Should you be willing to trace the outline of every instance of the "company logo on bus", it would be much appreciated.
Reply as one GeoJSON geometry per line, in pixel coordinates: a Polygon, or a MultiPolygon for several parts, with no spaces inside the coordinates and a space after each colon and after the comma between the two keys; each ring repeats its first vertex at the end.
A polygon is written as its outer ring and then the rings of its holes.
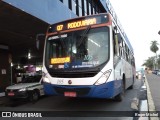
{"type": "Polygon", "coordinates": [[[70,80],[68,80],[68,84],[72,84],[72,81],[70,80]]]}

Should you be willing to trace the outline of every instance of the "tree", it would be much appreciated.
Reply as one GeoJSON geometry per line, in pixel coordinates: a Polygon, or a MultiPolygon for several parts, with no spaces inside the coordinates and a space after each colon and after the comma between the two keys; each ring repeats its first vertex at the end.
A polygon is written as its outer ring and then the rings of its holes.
{"type": "Polygon", "coordinates": [[[157,41],[151,41],[151,43],[150,50],[156,54],[157,57],[157,51],[159,50],[158,45],[159,45],[157,41]]]}
{"type": "Polygon", "coordinates": [[[154,57],[150,57],[146,60],[145,61],[142,66],[145,66],[151,69],[153,69],[154,65],[154,57]]]}
{"type": "Polygon", "coordinates": [[[154,61],[155,65],[155,69],[156,69],[157,59],[157,51],[159,50],[158,45],[159,45],[157,41],[155,40],[156,41],[151,41],[151,43],[150,50],[156,54],[156,58],[154,59],[155,63],[154,61]]]}
{"type": "Polygon", "coordinates": [[[158,66],[159,70],[160,68],[160,55],[159,55],[157,60],[158,66]]]}

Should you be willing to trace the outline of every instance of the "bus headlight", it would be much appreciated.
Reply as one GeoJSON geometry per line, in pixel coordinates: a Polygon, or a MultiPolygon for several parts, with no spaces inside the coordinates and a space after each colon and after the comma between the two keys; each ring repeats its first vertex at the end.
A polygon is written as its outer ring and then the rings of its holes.
{"type": "Polygon", "coordinates": [[[100,85],[105,83],[108,79],[112,71],[113,70],[109,70],[104,73],[103,74],[96,82],[95,85],[100,85]]]}

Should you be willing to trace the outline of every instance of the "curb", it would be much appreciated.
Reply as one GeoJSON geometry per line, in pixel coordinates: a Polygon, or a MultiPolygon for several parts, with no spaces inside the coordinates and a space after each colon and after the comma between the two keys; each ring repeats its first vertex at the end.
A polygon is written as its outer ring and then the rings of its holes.
{"type": "MultiPolygon", "coordinates": [[[[144,82],[147,88],[147,94],[148,106],[149,110],[148,108],[149,112],[151,112],[156,111],[153,99],[151,93],[148,82],[146,76],[145,77],[145,82],[144,82]]],[[[150,120],[160,120],[158,117],[150,117],[150,120]]]]}

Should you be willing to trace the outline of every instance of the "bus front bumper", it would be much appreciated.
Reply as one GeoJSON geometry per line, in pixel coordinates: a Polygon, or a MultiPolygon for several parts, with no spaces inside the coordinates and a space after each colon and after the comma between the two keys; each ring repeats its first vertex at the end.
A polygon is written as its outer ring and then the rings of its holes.
{"type": "MultiPolygon", "coordinates": [[[[118,94],[121,90],[120,88],[122,87],[118,86],[115,86],[115,82],[113,81],[111,82],[110,82],[100,85],[94,85],[78,86],[72,86],[58,85],[54,85],[46,83],[42,83],[44,84],[44,90],[46,95],[55,95],[59,96],[74,97],[83,97],[90,98],[88,97],[93,98],[112,98],[118,94]]],[[[120,83],[122,81],[116,81],[120,83]]]]}

